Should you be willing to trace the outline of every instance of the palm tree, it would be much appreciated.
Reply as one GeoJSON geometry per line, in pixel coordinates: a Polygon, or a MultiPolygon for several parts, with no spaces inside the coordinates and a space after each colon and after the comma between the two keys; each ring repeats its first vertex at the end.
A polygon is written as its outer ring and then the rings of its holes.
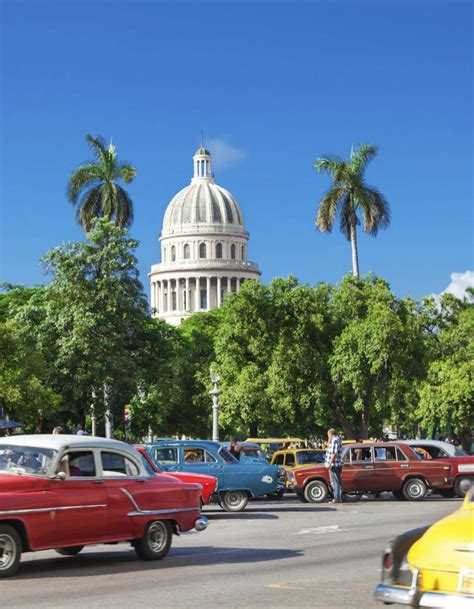
{"type": "Polygon", "coordinates": [[[320,202],[315,222],[317,228],[323,232],[331,232],[337,215],[340,215],[340,229],[352,246],[352,255],[353,275],[359,278],[359,270],[356,227],[361,223],[358,217],[358,210],[362,211],[364,221],[363,228],[365,232],[373,236],[377,235],[379,229],[388,227],[390,223],[390,207],[382,194],[377,189],[366,184],[364,178],[364,173],[368,164],[375,156],[377,152],[377,147],[371,144],[363,144],[352,150],[348,162],[338,157],[318,158],[314,166],[317,171],[329,174],[332,179],[332,186],[324,195],[320,202]]]}
{"type": "Polygon", "coordinates": [[[117,182],[122,180],[126,184],[130,183],[136,175],[136,169],[130,164],[126,162],[118,162],[116,149],[111,142],[108,147],[101,136],[94,137],[88,134],[86,139],[94,154],[96,161],[87,161],[76,168],[68,179],[67,196],[72,205],[78,204],[76,218],[86,232],[90,230],[92,219],[99,217],[105,217],[115,220],[116,225],[123,227],[129,227],[133,221],[133,202],[129,195],[117,182]]]}

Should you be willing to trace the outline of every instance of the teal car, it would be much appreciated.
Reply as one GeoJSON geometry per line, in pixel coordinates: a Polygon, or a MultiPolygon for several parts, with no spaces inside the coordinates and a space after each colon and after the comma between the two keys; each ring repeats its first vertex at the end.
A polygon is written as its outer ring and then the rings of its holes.
{"type": "Polygon", "coordinates": [[[165,440],[147,444],[147,452],[158,467],[166,471],[186,471],[215,476],[218,480],[217,490],[214,500],[218,502],[225,511],[234,512],[244,511],[249,499],[277,493],[284,487],[285,479],[284,470],[275,465],[247,460],[241,462],[237,461],[229,451],[219,443],[205,440],[165,440]]]}

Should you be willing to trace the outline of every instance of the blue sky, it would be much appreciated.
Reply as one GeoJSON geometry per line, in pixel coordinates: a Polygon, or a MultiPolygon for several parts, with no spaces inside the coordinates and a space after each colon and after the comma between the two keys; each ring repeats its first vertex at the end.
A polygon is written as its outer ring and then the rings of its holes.
{"type": "Polygon", "coordinates": [[[379,145],[379,154],[369,167],[366,179],[384,193],[392,207],[392,225],[375,239],[359,235],[361,273],[371,271],[386,278],[398,295],[421,296],[442,291],[450,282],[450,274],[473,270],[472,165],[472,3],[454,0],[406,1],[221,2],[65,1],[2,1],[2,30],[1,191],[1,279],[29,285],[45,281],[38,261],[43,253],[64,241],[84,238],[64,191],[70,170],[91,156],[84,138],[87,133],[113,137],[119,156],[132,162],[139,172],[129,191],[134,200],[136,219],[131,232],[140,242],[138,257],[142,281],[148,291],[147,271],[159,258],[159,236],[165,205],[191,178],[193,153],[199,143],[201,128],[215,158],[216,182],[230,190],[242,206],[250,235],[249,258],[259,263],[265,281],[292,273],[305,283],[336,282],[351,268],[350,245],[336,229],[330,236],[316,232],[313,215],[329,181],[312,168],[317,156],[331,154],[347,156],[352,145],[369,141],[379,145]]]}

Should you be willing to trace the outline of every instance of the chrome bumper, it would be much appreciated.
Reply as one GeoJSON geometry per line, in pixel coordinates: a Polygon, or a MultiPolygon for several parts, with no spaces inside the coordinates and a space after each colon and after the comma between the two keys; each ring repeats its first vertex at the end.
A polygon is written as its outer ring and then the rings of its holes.
{"type": "Polygon", "coordinates": [[[391,603],[423,608],[448,609],[472,609],[474,600],[472,595],[442,593],[436,592],[423,592],[416,588],[401,587],[394,585],[378,584],[374,592],[375,599],[383,602],[387,604],[391,603]]]}
{"type": "Polygon", "coordinates": [[[208,526],[209,522],[207,517],[203,516],[201,516],[195,521],[194,526],[194,527],[198,532],[205,530],[208,526]]]}

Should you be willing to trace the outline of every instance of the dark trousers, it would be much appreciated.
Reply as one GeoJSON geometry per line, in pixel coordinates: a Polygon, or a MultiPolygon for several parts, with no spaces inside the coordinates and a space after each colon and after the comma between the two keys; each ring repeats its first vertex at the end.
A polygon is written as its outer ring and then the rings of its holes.
{"type": "Polygon", "coordinates": [[[331,484],[334,498],[336,502],[342,502],[342,478],[341,480],[342,467],[330,467],[329,471],[330,475],[331,484]]]}

